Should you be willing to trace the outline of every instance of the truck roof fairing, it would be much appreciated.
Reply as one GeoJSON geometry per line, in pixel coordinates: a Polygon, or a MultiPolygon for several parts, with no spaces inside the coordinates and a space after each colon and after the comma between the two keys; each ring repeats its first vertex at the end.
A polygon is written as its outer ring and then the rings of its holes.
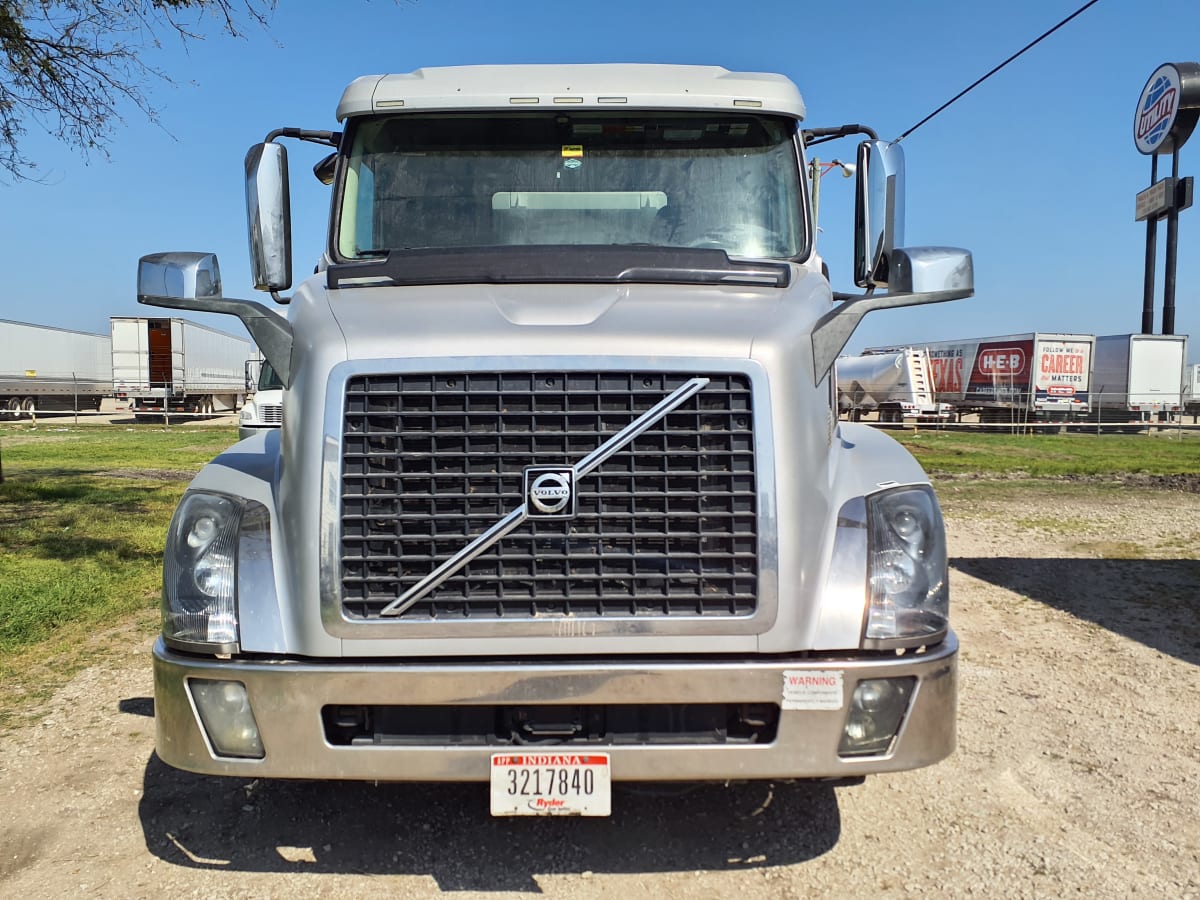
{"type": "Polygon", "coordinates": [[[784,115],[801,121],[805,115],[805,105],[796,85],[785,77],[776,74],[731,72],[721,67],[648,64],[590,64],[436,67],[419,69],[410,73],[359,77],[346,88],[336,110],[339,122],[351,116],[384,112],[477,110],[594,109],[619,110],[628,109],[724,110],[784,115]]]}

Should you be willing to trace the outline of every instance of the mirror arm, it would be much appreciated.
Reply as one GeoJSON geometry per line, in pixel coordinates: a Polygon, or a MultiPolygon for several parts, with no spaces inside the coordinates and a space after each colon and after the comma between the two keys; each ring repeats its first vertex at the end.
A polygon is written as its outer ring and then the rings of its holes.
{"type": "Polygon", "coordinates": [[[150,295],[138,293],[137,299],[140,304],[177,309],[235,315],[242,321],[267,360],[278,373],[285,388],[291,386],[290,367],[293,343],[293,332],[289,321],[259,302],[220,298],[176,298],[160,295],[150,295]]]}
{"type": "Polygon", "coordinates": [[[974,293],[973,288],[957,288],[957,289],[917,293],[913,292],[858,296],[845,300],[819,318],[812,332],[812,343],[814,374],[814,385],[818,385],[832,367],[837,357],[857,327],[864,315],[874,310],[942,302],[966,298],[974,293]]]}

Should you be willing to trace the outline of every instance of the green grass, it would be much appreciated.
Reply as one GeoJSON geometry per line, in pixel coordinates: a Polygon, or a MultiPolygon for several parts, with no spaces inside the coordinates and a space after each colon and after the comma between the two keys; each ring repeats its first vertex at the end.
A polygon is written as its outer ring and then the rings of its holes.
{"type": "Polygon", "coordinates": [[[0,425],[0,460],[4,479],[0,486],[0,686],[0,719],[11,694],[28,695],[31,687],[24,676],[54,657],[53,670],[64,675],[77,668],[97,633],[124,626],[132,619],[147,625],[154,622],[161,580],[161,555],[167,524],[191,476],[208,460],[237,440],[233,427],[123,429],[111,426],[0,425]]]}
{"type": "Polygon", "coordinates": [[[1190,475],[1200,473],[1200,437],[1189,435],[1181,438],[1170,434],[1140,435],[1105,434],[1015,435],[924,430],[891,432],[894,436],[909,449],[932,475],[1028,476],[1038,478],[1131,475],[1190,475]]]}

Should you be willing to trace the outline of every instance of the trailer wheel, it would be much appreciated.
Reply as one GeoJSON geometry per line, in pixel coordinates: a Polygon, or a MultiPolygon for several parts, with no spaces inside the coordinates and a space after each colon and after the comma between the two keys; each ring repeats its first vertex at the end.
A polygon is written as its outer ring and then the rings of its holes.
{"type": "Polygon", "coordinates": [[[16,420],[20,418],[21,406],[20,398],[14,397],[8,399],[4,405],[4,409],[6,413],[5,418],[9,418],[16,420]]]}
{"type": "Polygon", "coordinates": [[[206,395],[202,401],[203,407],[203,412],[207,415],[213,415],[215,411],[215,403],[212,395],[206,395]]]}
{"type": "Polygon", "coordinates": [[[23,417],[32,419],[36,409],[36,400],[32,397],[25,397],[21,404],[22,413],[23,417]]]}

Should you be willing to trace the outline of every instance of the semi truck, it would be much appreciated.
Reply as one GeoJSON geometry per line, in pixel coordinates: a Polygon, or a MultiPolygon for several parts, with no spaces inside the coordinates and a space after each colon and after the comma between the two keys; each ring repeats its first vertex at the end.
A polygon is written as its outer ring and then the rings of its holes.
{"type": "Polygon", "coordinates": [[[1194,363],[1188,365],[1185,369],[1184,398],[1185,412],[1195,418],[1200,412],[1200,363],[1194,363]]]}
{"type": "Polygon", "coordinates": [[[1095,409],[1091,419],[1107,423],[1133,423],[1170,420],[1183,411],[1188,337],[1180,335],[1133,334],[1100,335],[1096,338],[1094,383],[1095,409]]]}
{"type": "Polygon", "coordinates": [[[0,320],[0,414],[9,419],[28,417],[44,411],[98,411],[103,398],[112,395],[110,336],[17,321],[0,320]]]}
{"type": "MultiPolygon", "coordinates": [[[[1090,393],[1095,339],[1093,335],[1037,332],[988,337],[928,342],[921,345],[928,353],[937,400],[951,405],[956,416],[977,415],[981,422],[1012,424],[1073,421],[1084,416],[1090,409],[1090,393]]],[[[873,348],[867,352],[883,352],[895,348],[873,348]]]]}
{"type": "Polygon", "coordinates": [[[949,403],[938,403],[927,350],[908,346],[894,351],[839,357],[835,366],[839,412],[857,421],[866,413],[877,413],[880,422],[900,423],[907,419],[922,421],[944,421],[950,417],[952,409],[949,403]]]}
{"type": "MultiPolygon", "coordinates": [[[[247,398],[239,414],[239,437],[244,439],[262,430],[282,427],[283,385],[271,364],[263,360],[254,367],[257,371],[257,380],[254,386],[254,393],[247,398]]],[[[247,370],[249,378],[250,366],[247,370]]]]}
{"type": "Polygon", "coordinates": [[[903,246],[901,149],[860,125],[809,128],[799,90],[786,77],[699,66],[568,65],[431,68],[352,81],[337,106],[340,132],[281,127],[249,150],[245,167],[253,283],[288,308],[225,296],[213,253],[148,253],[138,264],[139,303],[239,316],[283,383],[283,429],[261,430],[217,457],[189,485],[165,537],[162,633],[153,650],[158,755],[175,768],[226,776],[480,782],[494,815],[609,815],[613,781],[794,778],[847,779],[935,764],[955,748],[958,642],[950,623],[944,525],[927,474],[896,441],[864,424],[838,421],[831,367],[863,315],[873,310],[959,299],[973,294],[972,258],[965,249],[903,246]],[[853,291],[833,291],[817,248],[804,162],[807,145],[857,137],[853,291]],[[313,274],[292,288],[287,138],[323,144],[333,152],[313,170],[333,191],[328,244],[313,274]]]}
{"type": "Polygon", "coordinates": [[[239,409],[247,392],[245,381],[246,361],[252,357],[254,350],[249,340],[180,318],[114,316],[110,318],[111,338],[111,368],[114,397],[127,402],[134,415],[173,413],[211,414],[239,409]]]}

